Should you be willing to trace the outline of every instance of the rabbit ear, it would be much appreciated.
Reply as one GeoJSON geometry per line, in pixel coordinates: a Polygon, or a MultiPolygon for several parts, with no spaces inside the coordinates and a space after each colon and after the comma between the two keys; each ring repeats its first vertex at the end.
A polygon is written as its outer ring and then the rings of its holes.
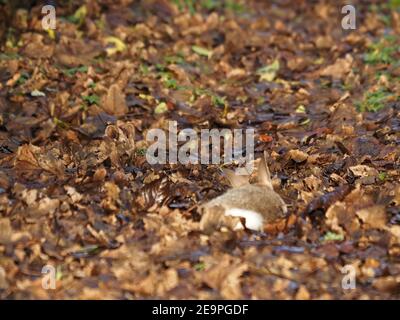
{"type": "Polygon", "coordinates": [[[258,182],[262,185],[266,186],[269,189],[273,190],[272,179],[271,181],[271,176],[266,160],[267,155],[265,151],[264,154],[264,155],[260,160],[258,167],[258,182]]]}
{"type": "Polygon", "coordinates": [[[236,175],[234,171],[227,169],[222,169],[223,172],[225,176],[229,181],[232,187],[235,187],[233,188],[239,187],[243,185],[249,184],[248,177],[249,176],[246,176],[236,175]]]}

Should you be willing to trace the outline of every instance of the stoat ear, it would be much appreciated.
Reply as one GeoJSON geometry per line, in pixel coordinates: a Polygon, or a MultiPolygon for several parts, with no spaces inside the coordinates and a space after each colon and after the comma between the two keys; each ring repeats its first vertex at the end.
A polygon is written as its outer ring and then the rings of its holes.
{"type": "Polygon", "coordinates": [[[236,175],[234,171],[227,169],[222,169],[223,172],[225,176],[229,181],[231,186],[234,188],[236,188],[244,185],[249,184],[248,176],[238,175],[236,175]]]}
{"type": "Polygon", "coordinates": [[[260,160],[258,167],[258,183],[265,186],[270,189],[273,190],[272,180],[271,179],[271,175],[266,161],[267,155],[265,151],[264,154],[264,155],[260,160]]]}

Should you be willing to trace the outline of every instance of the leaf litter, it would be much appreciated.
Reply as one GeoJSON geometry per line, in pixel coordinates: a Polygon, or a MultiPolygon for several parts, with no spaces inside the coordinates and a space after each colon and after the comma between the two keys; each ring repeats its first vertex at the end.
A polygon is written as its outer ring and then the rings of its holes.
{"type": "Polygon", "coordinates": [[[0,299],[135,299],[139,298],[216,299],[399,299],[400,249],[400,153],[399,56],[399,15],[397,7],[357,5],[358,12],[369,19],[358,21],[358,31],[350,32],[341,29],[339,7],[325,0],[310,4],[303,1],[153,1],[75,2],[57,7],[58,27],[53,33],[43,31],[33,12],[26,21],[12,20],[12,32],[5,32],[0,67],[0,299]],[[273,186],[288,205],[290,219],[263,232],[222,228],[205,235],[199,228],[201,214],[197,209],[201,204],[222,194],[229,186],[216,165],[182,164],[150,165],[146,159],[146,133],[152,128],[168,128],[169,120],[176,120],[180,129],[255,128],[257,157],[268,151],[273,186]],[[57,268],[57,290],[42,290],[41,270],[46,264],[57,268]],[[348,291],[341,288],[344,265],[354,266],[357,276],[357,289],[348,291]]]}

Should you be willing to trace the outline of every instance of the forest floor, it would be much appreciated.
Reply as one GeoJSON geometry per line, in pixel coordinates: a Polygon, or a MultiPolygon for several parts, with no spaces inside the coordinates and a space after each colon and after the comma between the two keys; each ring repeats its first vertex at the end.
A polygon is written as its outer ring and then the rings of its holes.
{"type": "Polygon", "coordinates": [[[42,29],[40,7],[35,7],[27,17],[26,11],[18,11],[0,54],[0,299],[139,299],[143,298],[204,299],[355,299],[400,298],[400,37],[400,17],[398,1],[355,1],[357,24],[355,31],[342,29],[341,1],[278,0],[274,1],[185,1],[150,0],[142,1],[72,1],[69,6],[57,7],[57,25],[54,31],[42,29]],[[223,165],[181,164],[150,165],[146,159],[146,134],[150,128],[168,129],[168,121],[177,121],[179,129],[255,129],[256,159],[266,150],[275,188],[288,205],[291,223],[275,232],[234,231],[224,228],[205,235],[199,228],[198,205],[223,193],[229,187],[220,170],[223,165]],[[43,287],[45,266],[55,269],[56,289],[48,290],[43,287]],[[350,284],[354,274],[356,288],[348,289],[342,285],[350,284]]]}

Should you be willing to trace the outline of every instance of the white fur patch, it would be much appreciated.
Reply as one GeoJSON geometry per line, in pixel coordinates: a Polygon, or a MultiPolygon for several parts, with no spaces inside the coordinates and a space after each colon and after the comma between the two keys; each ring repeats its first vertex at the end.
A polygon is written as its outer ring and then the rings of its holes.
{"type": "MultiPolygon", "coordinates": [[[[232,208],[225,211],[225,215],[228,216],[241,217],[245,218],[245,224],[246,228],[251,230],[258,231],[262,231],[263,229],[263,219],[262,215],[254,211],[237,208],[232,208]]],[[[236,229],[240,229],[240,226],[236,226],[235,230],[236,229]]]]}

